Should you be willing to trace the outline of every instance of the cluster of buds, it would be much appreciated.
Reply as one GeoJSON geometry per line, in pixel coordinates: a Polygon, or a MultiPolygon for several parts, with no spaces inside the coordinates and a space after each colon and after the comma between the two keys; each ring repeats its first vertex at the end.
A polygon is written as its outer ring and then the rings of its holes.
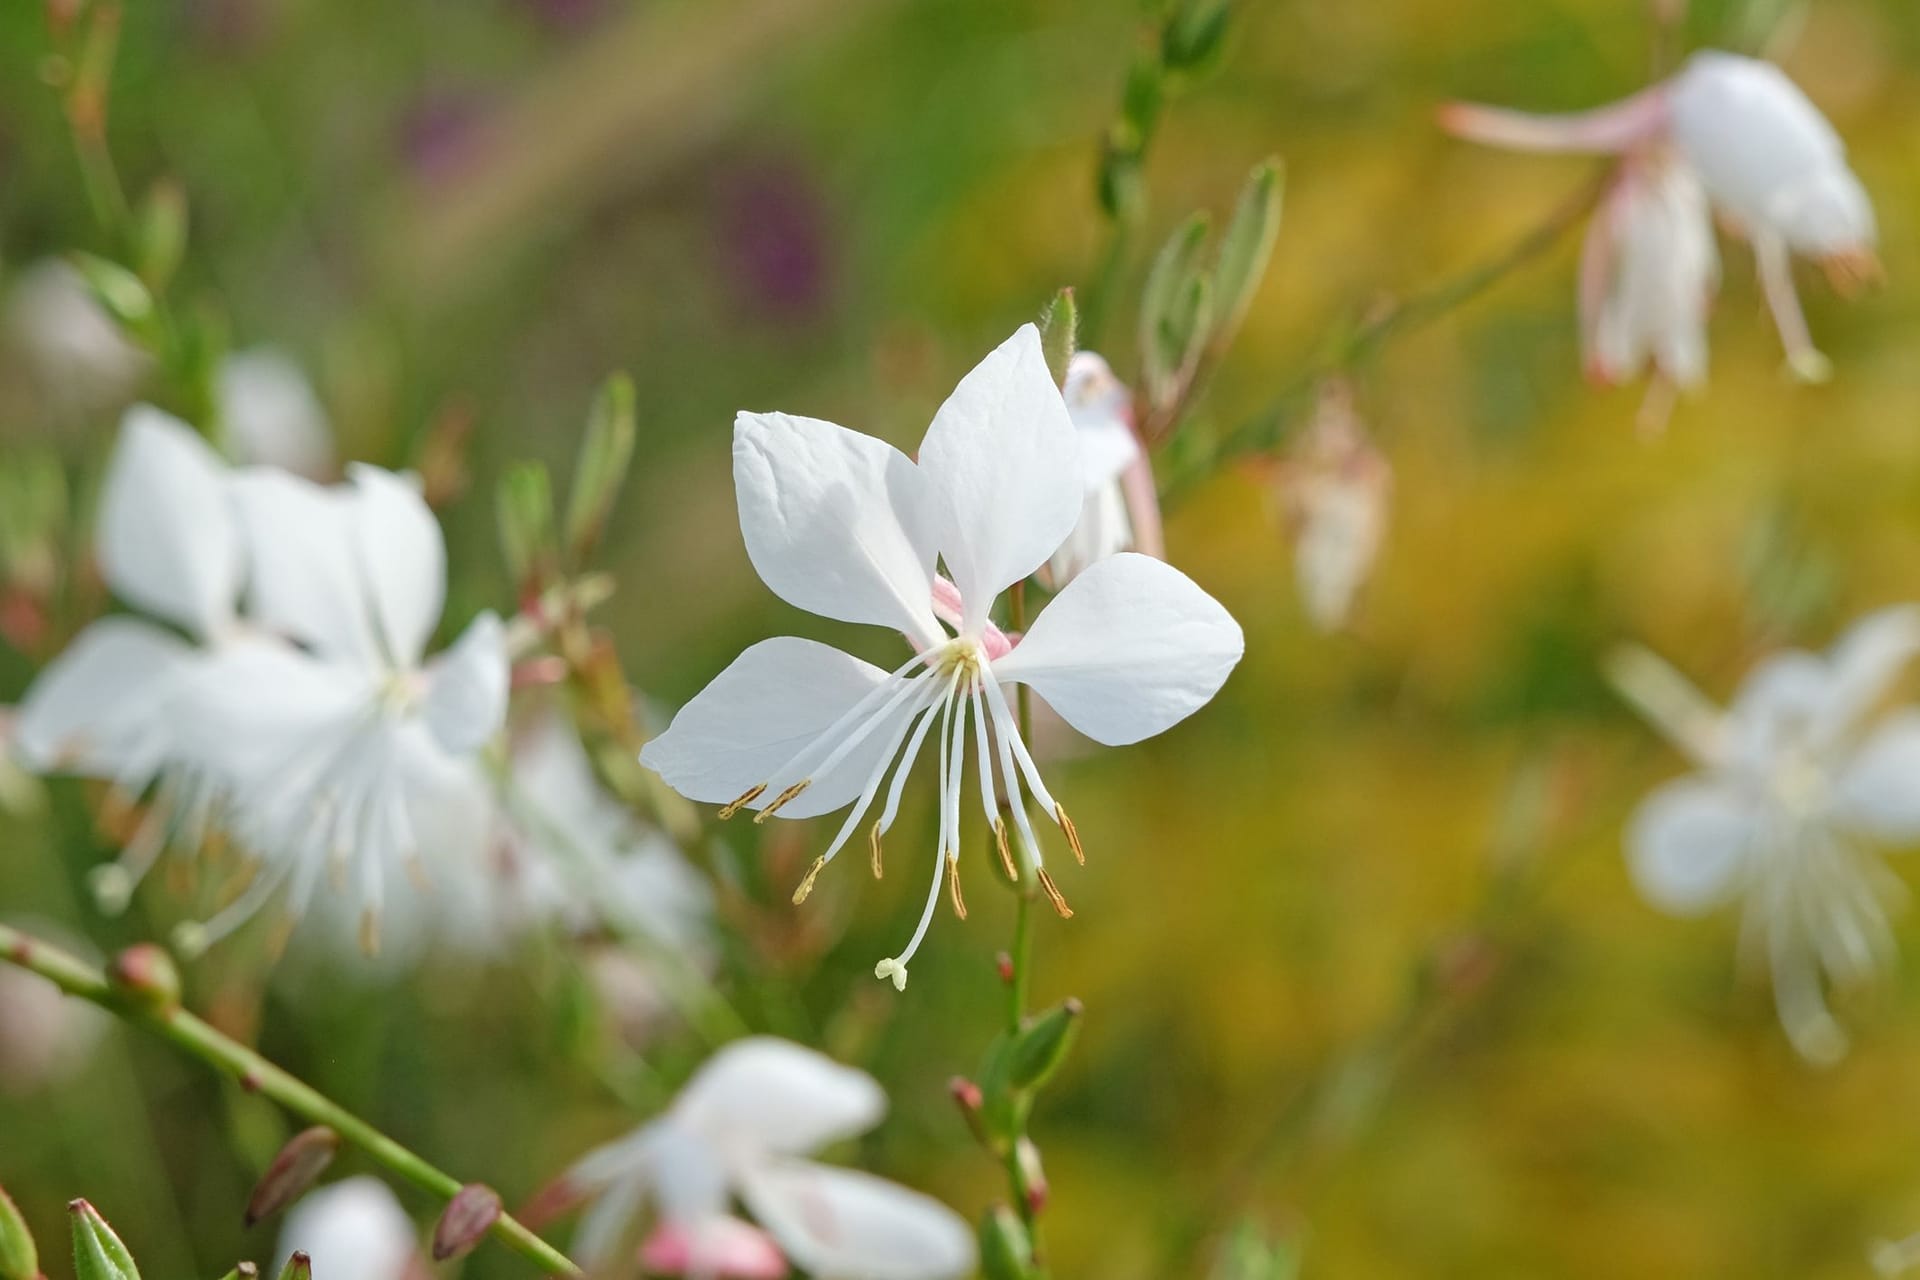
{"type": "MultiPolygon", "coordinates": [[[[68,1204],[75,1280],[140,1280],[140,1271],[129,1249],[101,1214],[86,1199],[75,1199],[68,1204]]],[[[46,1280],[40,1269],[39,1249],[19,1210],[4,1190],[0,1190],[0,1280],[46,1280]]],[[[308,1254],[294,1251],[277,1272],[277,1280],[311,1280],[312,1270],[308,1254]]],[[[220,1280],[258,1280],[262,1273],[256,1264],[244,1260],[225,1273],[220,1280]]]]}

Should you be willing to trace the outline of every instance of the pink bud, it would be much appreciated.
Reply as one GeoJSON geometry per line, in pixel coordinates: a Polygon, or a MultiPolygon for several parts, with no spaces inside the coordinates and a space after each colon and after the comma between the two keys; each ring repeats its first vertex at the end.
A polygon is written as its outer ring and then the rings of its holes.
{"type": "Polygon", "coordinates": [[[314,1126],[299,1133],[286,1143],[257,1183],[249,1199],[244,1216],[245,1225],[250,1227],[280,1212],[311,1188],[340,1149],[340,1137],[327,1126],[314,1126]]]}
{"type": "Polygon", "coordinates": [[[432,1243],[432,1255],[435,1261],[443,1261],[466,1254],[484,1237],[500,1216],[502,1209],[501,1197],[490,1188],[480,1184],[468,1184],[460,1189],[448,1204],[435,1228],[432,1243]]]}

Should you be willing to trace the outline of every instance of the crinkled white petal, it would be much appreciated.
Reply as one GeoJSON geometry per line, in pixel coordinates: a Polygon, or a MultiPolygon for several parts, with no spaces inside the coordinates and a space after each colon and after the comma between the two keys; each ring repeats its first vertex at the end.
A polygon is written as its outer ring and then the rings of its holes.
{"type": "Polygon", "coordinates": [[[1672,914],[1689,915],[1703,912],[1723,903],[1739,890],[1758,853],[1766,816],[1753,800],[1723,782],[1687,777],[1657,788],[1639,807],[1625,832],[1629,867],[1639,891],[1653,905],[1672,914]]]}
{"type": "Polygon", "coordinates": [[[348,468],[354,489],[352,525],[368,598],[389,660],[402,669],[417,666],[441,614],[446,590],[445,540],[414,479],[361,463],[348,468]]]}
{"type": "Polygon", "coordinates": [[[1887,718],[1873,732],[1841,770],[1835,784],[1839,818],[1849,828],[1893,844],[1920,843],[1920,711],[1905,710],[1887,718]]]}
{"type": "Polygon", "coordinates": [[[14,723],[13,746],[23,766],[36,771],[69,771],[97,777],[118,778],[133,786],[144,784],[175,749],[175,722],[169,713],[187,669],[198,660],[198,651],[171,633],[136,619],[114,616],[91,623],[42,673],[27,692],[14,723]]]}
{"type": "Polygon", "coordinates": [[[1052,380],[1036,328],[1026,324],[966,375],[934,417],[917,457],[943,516],[939,550],[967,608],[964,631],[977,634],[999,592],[1033,573],[1065,541],[1078,519],[1083,495],[1077,437],[1059,389],[1052,380]]]}
{"type": "Polygon", "coordinates": [[[1018,646],[992,665],[997,678],[1029,684],[1054,710],[1086,736],[1111,746],[1131,743],[1166,730],[1213,698],[1245,649],[1241,629],[1224,608],[1184,574],[1164,562],[1136,553],[1121,553],[1090,566],[1043,609],[1018,646]]]}
{"type": "Polygon", "coordinates": [[[976,1264],[975,1236],[964,1219],[933,1198],[867,1173],[795,1160],[779,1160],[753,1166],[742,1177],[741,1193],[757,1220],[775,1237],[790,1258],[811,1274],[841,1280],[953,1280],[972,1275],[976,1264]]]}
{"type": "Polygon", "coordinates": [[[720,1050],[692,1077],[674,1106],[675,1120],[725,1149],[798,1155],[864,1132],[878,1123],[886,1110],[886,1095],[870,1076],[803,1046],[772,1037],[760,1036],[737,1041],[720,1050]]]}
{"type": "MultiPolygon", "coordinates": [[[[763,782],[888,678],[886,672],[822,643],[782,636],[760,642],[745,651],[677,713],[667,731],[645,744],[640,759],[680,794],[697,801],[726,804],[763,782]]],[[[778,811],[782,817],[800,818],[830,812],[856,799],[890,738],[889,723],[878,726],[846,757],[778,811]]],[[[756,798],[755,809],[773,802],[774,792],[756,798]]],[[[904,705],[894,715],[911,713],[904,705]]]]}
{"type": "Polygon", "coordinates": [[[881,440],[824,421],[778,413],[740,413],[736,419],[733,454],[740,523],[751,562],[767,585],[789,603],[819,615],[846,621],[879,624],[902,631],[923,647],[942,636],[930,612],[936,529],[923,475],[903,453],[881,440]]]}
{"type": "Polygon", "coordinates": [[[126,413],[101,498],[98,553],[106,581],[120,598],[204,637],[214,633],[231,617],[244,566],[227,494],[229,474],[219,456],[186,424],[151,406],[137,405],[126,413]]]}
{"type": "Polygon", "coordinates": [[[496,614],[485,612],[474,619],[457,641],[435,660],[429,671],[430,684],[421,712],[428,727],[445,751],[457,755],[473,753],[502,729],[506,718],[510,671],[502,626],[496,614]]]}
{"type": "Polygon", "coordinates": [[[369,598],[352,527],[356,507],[344,491],[327,488],[276,469],[257,468],[241,471],[234,481],[234,494],[250,562],[249,613],[264,626],[301,642],[323,657],[347,660],[368,668],[380,664],[383,656],[372,623],[369,598]]]}

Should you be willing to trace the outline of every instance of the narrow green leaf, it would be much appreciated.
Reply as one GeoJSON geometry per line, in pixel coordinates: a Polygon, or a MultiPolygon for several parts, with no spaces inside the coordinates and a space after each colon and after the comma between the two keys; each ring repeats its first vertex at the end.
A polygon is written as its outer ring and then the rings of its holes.
{"type": "Polygon", "coordinates": [[[550,477],[544,465],[537,463],[519,463],[510,467],[502,477],[497,496],[497,517],[502,552],[510,575],[515,583],[524,586],[535,581],[551,567],[554,556],[554,519],[550,477]]]}
{"type": "Polygon", "coordinates": [[[1175,230],[1155,258],[1144,288],[1141,307],[1139,341],[1144,380],[1150,398],[1159,403],[1171,392],[1173,380],[1185,355],[1186,337],[1177,313],[1192,311],[1192,281],[1196,278],[1199,256],[1210,226],[1206,213],[1197,211],[1175,230]]]}
{"type": "Polygon", "coordinates": [[[598,540],[627,474],[635,443],[635,388],[627,374],[614,374],[603,385],[592,406],[575,469],[566,520],[566,541],[575,556],[584,555],[598,540]]]}
{"type": "Polygon", "coordinates": [[[1271,158],[1254,167],[1245,184],[1222,238],[1214,273],[1218,319],[1215,338],[1223,346],[1233,339],[1267,270],[1281,222],[1284,171],[1279,160],[1271,158]]]}

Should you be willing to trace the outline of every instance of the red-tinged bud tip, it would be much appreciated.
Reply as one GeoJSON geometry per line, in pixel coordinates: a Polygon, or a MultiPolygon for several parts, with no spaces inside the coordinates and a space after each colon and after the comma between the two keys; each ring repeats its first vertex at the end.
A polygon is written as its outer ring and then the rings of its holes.
{"type": "Polygon", "coordinates": [[[968,1113],[978,1112],[984,1104],[984,1095],[979,1085],[962,1076],[954,1076],[949,1083],[949,1092],[959,1106],[968,1113]]]}
{"type": "Polygon", "coordinates": [[[449,1203],[436,1226],[432,1242],[432,1255],[435,1261],[444,1261],[461,1256],[472,1250],[489,1231],[501,1214],[502,1202],[499,1194],[482,1184],[468,1184],[460,1189],[449,1203]]]}
{"type": "Polygon", "coordinates": [[[1011,984],[1015,975],[1012,958],[1006,951],[997,953],[995,963],[1000,980],[1004,983],[1011,984]]]}
{"type": "Polygon", "coordinates": [[[1018,1141],[1015,1152],[1025,1190],[1024,1197],[1029,1214],[1036,1216],[1044,1210],[1049,1198],[1049,1185],[1042,1166],[1038,1147],[1028,1138],[1023,1136],[1018,1141]]]}
{"type": "Polygon", "coordinates": [[[181,995],[180,975],[172,959],[158,944],[144,943],[126,948],[114,957],[108,967],[108,978],[119,990],[143,1004],[159,1010],[170,1010],[179,1006],[181,995]]]}
{"type": "Polygon", "coordinates": [[[244,1214],[245,1225],[250,1227],[282,1211],[312,1187],[337,1153],[341,1144],[338,1134],[326,1126],[314,1126],[296,1135],[282,1148],[254,1188],[244,1214]]]}
{"type": "Polygon", "coordinates": [[[312,1268],[310,1256],[304,1252],[296,1251],[291,1256],[281,1273],[280,1280],[311,1280],[312,1268]]]}

